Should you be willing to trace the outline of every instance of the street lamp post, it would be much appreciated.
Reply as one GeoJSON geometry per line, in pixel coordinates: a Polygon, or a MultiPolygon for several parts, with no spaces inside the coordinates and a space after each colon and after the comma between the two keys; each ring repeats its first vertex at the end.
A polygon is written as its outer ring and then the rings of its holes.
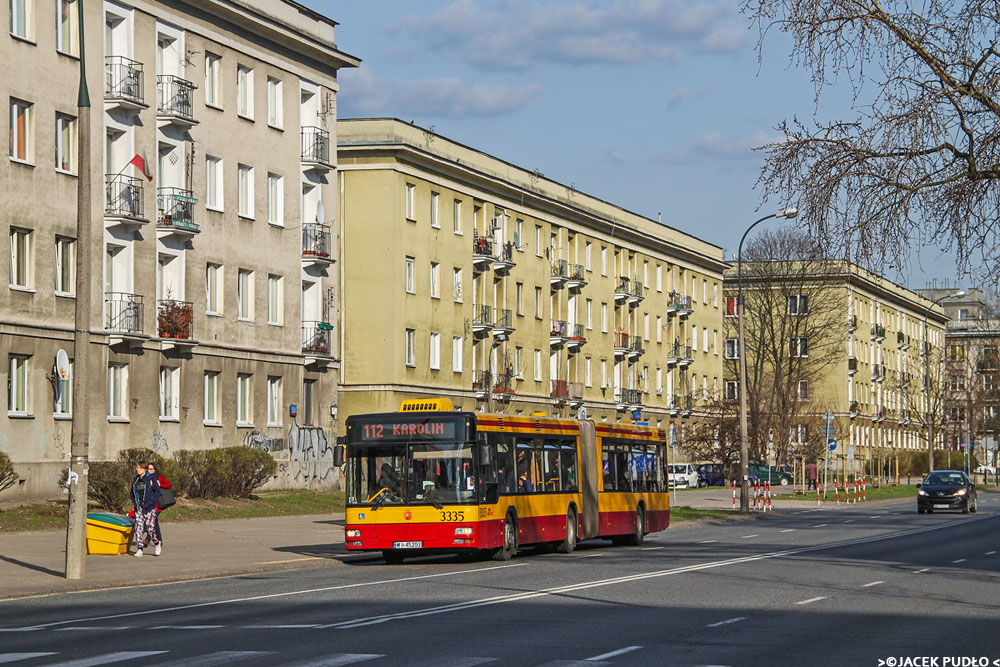
{"type": "Polygon", "coordinates": [[[955,293],[943,296],[931,301],[931,305],[926,308],[924,315],[924,343],[925,347],[922,351],[924,355],[924,369],[923,392],[925,396],[924,405],[925,410],[924,421],[924,427],[928,450],[928,472],[932,472],[934,468],[932,435],[931,430],[930,403],[928,395],[930,388],[930,354],[928,318],[932,308],[943,300],[965,296],[966,292],[962,290],[955,293]]]}
{"type": "Polygon", "coordinates": [[[779,212],[762,217],[749,226],[741,238],[738,248],[738,293],[737,302],[739,357],[739,382],[738,391],[740,403],[740,472],[741,482],[740,511],[744,513],[749,512],[748,444],[747,421],[746,376],[746,365],[742,284],[742,246],[749,232],[756,226],[762,222],[772,218],[795,218],[798,213],[797,208],[789,207],[779,212]]]}

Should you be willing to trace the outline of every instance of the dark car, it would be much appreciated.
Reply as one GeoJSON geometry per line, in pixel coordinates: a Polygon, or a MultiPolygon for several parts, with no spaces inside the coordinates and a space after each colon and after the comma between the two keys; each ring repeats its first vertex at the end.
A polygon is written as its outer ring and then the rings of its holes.
{"type": "Polygon", "coordinates": [[[748,467],[751,479],[757,479],[763,482],[770,481],[771,485],[789,486],[792,482],[792,475],[775,468],[769,468],[765,464],[751,463],[748,467]]]}
{"type": "Polygon", "coordinates": [[[936,509],[960,509],[965,513],[976,512],[978,507],[975,483],[962,471],[948,470],[930,472],[924,479],[922,483],[918,484],[917,509],[918,513],[931,513],[936,509]]]}
{"type": "Polygon", "coordinates": [[[725,484],[725,477],[723,465],[718,463],[702,463],[697,466],[697,471],[699,478],[698,486],[701,487],[713,486],[717,485],[722,486],[725,484]]]}

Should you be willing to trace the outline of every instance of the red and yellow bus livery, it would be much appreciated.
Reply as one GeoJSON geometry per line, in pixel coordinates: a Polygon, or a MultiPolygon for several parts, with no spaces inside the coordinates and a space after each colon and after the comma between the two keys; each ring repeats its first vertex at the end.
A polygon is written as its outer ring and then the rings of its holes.
{"type": "Polygon", "coordinates": [[[348,550],[381,550],[387,561],[400,562],[407,556],[437,551],[489,551],[496,560],[507,560],[523,545],[549,543],[568,554],[580,539],[602,538],[623,544],[641,544],[646,534],[668,528],[669,508],[665,474],[665,431],[628,423],[598,423],[588,420],[454,411],[448,399],[404,402],[399,412],[350,416],[347,421],[346,448],[347,503],[345,540],[348,550]]]}

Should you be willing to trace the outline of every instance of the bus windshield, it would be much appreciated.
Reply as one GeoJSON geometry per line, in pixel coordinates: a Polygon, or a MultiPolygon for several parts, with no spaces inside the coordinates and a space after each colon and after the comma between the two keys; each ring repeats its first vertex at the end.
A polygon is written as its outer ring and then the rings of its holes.
{"type": "Polygon", "coordinates": [[[472,448],[469,444],[451,443],[418,443],[354,447],[348,453],[348,503],[387,505],[414,504],[474,503],[477,497],[476,477],[473,472],[472,448]]]}

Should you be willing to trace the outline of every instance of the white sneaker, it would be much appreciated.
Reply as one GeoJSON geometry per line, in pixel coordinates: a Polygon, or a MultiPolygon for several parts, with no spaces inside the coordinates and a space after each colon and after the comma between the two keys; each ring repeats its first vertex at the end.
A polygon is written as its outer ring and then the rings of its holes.
{"type": "Polygon", "coordinates": [[[159,556],[161,553],[161,545],[162,544],[158,543],[154,545],[154,555],[159,556]]]}
{"type": "Polygon", "coordinates": [[[143,551],[142,549],[138,549],[134,554],[134,556],[138,558],[143,556],[143,551]]]}

